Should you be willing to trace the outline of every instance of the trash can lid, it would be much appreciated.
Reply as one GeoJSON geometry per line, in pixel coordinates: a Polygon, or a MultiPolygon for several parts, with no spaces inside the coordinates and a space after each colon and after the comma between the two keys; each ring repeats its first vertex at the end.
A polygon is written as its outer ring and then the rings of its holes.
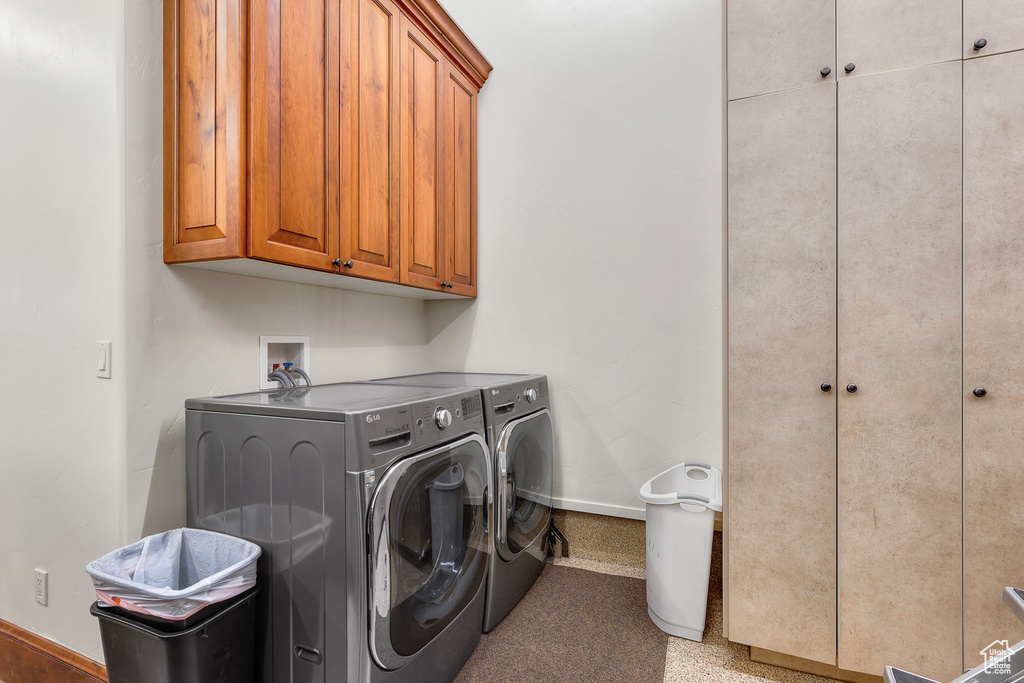
{"type": "Polygon", "coordinates": [[[723,511],[723,492],[721,471],[715,467],[701,462],[685,462],[667,470],[647,481],[641,488],[639,494],[640,499],[646,503],[660,505],[672,505],[681,503],[697,505],[702,505],[711,510],[723,511]]]}

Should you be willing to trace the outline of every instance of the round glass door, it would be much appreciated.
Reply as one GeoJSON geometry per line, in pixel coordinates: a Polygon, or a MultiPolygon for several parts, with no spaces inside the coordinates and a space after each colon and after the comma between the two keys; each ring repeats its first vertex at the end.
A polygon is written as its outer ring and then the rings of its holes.
{"type": "Polygon", "coordinates": [[[378,664],[389,669],[399,668],[404,662],[430,642],[470,604],[486,575],[488,546],[487,503],[489,468],[486,444],[480,436],[472,436],[448,446],[397,462],[381,478],[370,507],[371,559],[371,649],[378,664]]]}
{"type": "Polygon", "coordinates": [[[500,435],[496,449],[496,549],[503,560],[510,561],[528,548],[543,534],[547,532],[551,513],[551,484],[553,465],[553,436],[551,414],[547,409],[508,424],[500,435]]]}

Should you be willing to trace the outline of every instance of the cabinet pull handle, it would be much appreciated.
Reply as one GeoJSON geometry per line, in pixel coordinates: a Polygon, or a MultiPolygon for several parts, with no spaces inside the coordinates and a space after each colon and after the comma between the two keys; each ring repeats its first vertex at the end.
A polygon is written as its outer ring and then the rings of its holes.
{"type": "Polygon", "coordinates": [[[832,385],[828,382],[825,382],[820,385],[821,392],[829,393],[832,389],[832,385]]]}
{"type": "Polygon", "coordinates": [[[831,72],[831,68],[827,66],[824,66],[820,71],[821,76],[823,77],[827,77],[831,72]]]}
{"type": "Polygon", "coordinates": [[[974,42],[973,47],[976,52],[984,48],[987,44],[987,40],[984,38],[980,38],[974,42]]]}
{"type": "Polygon", "coordinates": [[[847,63],[843,69],[847,72],[845,73],[850,73],[854,71],[856,67],[855,63],[850,62],[852,63],[847,63]]]}
{"type": "Polygon", "coordinates": [[[846,390],[850,393],[856,393],[858,389],[857,385],[853,383],[851,383],[846,386],[846,390]]]}
{"type": "Polygon", "coordinates": [[[984,398],[987,394],[987,390],[983,387],[978,387],[973,390],[973,395],[979,398],[984,398]]]}

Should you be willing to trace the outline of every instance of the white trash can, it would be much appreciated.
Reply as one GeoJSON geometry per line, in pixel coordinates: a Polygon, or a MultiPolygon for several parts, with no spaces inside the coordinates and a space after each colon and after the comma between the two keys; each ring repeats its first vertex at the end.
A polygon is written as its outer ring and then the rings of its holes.
{"type": "Polygon", "coordinates": [[[646,555],[647,593],[650,619],[662,630],[672,635],[701,642],[705,625],[714,525],[714,512],[722,510],[722,475],[719,469],[703,463],[687,462],[672,468],[651,479],[642,486],[639,496],[646,504],[646,555]]]}

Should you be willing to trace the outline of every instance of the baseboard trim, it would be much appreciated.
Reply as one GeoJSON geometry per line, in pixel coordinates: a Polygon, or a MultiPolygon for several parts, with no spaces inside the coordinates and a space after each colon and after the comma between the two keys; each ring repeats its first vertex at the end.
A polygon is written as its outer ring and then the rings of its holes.
{"type": "MultiPolygon", "coordinates": [[[[557,509],[630,519],[645,521],[646,508],[631,508],[559,498],[552,498],[552,506],[557,509]]],[[[722,512],[715,512],[715,530],[722,531],[722,512]]]]}
{"type": "Polygon", "coordinates": [[[879,676],[839,669],[835,666],[779,653],[751,646],[750,651],[750,657],[751,661],[803,672],[815,675],[853,683],[882,683],[883,679],[879,676]]]}
{"type": "Polygon", "coordinates": [[[0,680],[21,683],[108,683],[107,674],[104,666],[63,646],[8,622],[0,620],[0,680]]]}

